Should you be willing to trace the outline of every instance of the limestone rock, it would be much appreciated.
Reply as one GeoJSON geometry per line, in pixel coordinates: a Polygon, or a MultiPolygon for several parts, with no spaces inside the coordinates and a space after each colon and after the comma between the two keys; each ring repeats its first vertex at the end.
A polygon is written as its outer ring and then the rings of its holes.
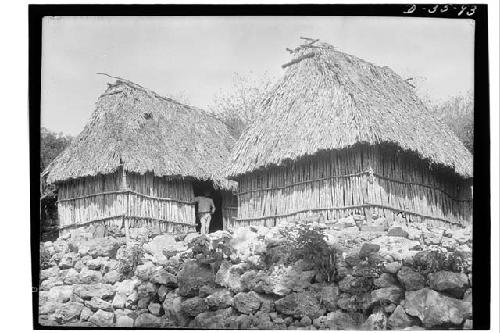
{"type": "Polygon", "coordinates": [[[410,234],[401,227],[393,227],[388,230],[387,235],[391,237],[399,237],[408,238],[410,234]]]}
{"type": "Polygon", "coordinates": [[[180,305],[182,313],[190,317],[195,317],[199,314],[207,311],[208,310],[208,306],[205,301],[205,299],[197,297],[192,297],[194,298],[189,298],[183,301],[180,305]]]}
{"type": "Polygon", "coordinates": [[[112,285],[99,283],[97,284],[87,284],[75,285],[74,292],[75,294],[83,299],[90,299],[93,297],[98,297],[104,300],[109,299],[114,296],[114,289],[112,285]]]}
{"type": "Polygon", "coordinates": [[[321,316],[326,310],[322,309],[318,300],[312,293],[308,292],[302,292],[298,293],[293,293],[282,298],[275,302],[276,311],[285,315],[292,316],[296,318],[301,318],[306,315],[310,318],[314,319],[321,316]]]}
{"type": "Polygon", "coordinates": [[[387,318],[385,314],[381,311],[377,311],[377,312],[372,313],[363,324],[361,327],[362,330],[366,330],[370,331],[377,330],[386,330],[387,328],[387,318]]]}
{"type": "Polygon", "coordinates": [[[112,270],[104,275],[103,280],[103,282],[110,284],[113,284],[121,280],[123,277],[118,270],[112,270]]]}
{"type": "Polygon", "coordinates": [[[373,280],[373,283],[375,287],[380,288],[386,288],[391,287],[398,286],[398,281],[396,277],[392,274],[388,273],[382,273],[379,277],[373,280]]]}
{"type": "Polygon", "coordinates": [[[364,243],[361,248],[358,255],[359,255],[360,260],[368,257],[374,253],[378,252],[380,249],[380,244],[364,243]]]}
{"type": "Polygon", "coordinates": [[[90,301],[85,301],[85,305],[89,308],[95,311],[101,310],[110,312],[113,311],[113,307],[112,303],[105,301],[100,298],[96,297],[92,297],[90,301]]]}
{"type": "Polygon", "coordinates": [[[217,290],[206,298],[207,305],[212,309],[216,309],[214,310],[221,309],[231,307],[233,304],[233,298],[230,291],[229,291],[225,289],[221,289],[217,290]]]}
{"type": "Polygon", "coordinates": [[[339,282],[339,290],[353,294],[359,294],[364,293],[368,291],[372,288],[372,284],[373,282],[371,278],[364,277],[360,276],[360,277],[347,276],[339,282]]]}
{"type": "Polygon", "coordinates": [[[425,288],[417,291],[407,291],[405,297],[404,308],[407,314],[418,317],[426,328],[430,328],[443,325],[461,325],[465,319],[469,319],[472,314],[472,304],[469,302],[464,302],[460,300],[445,296],[429,288],[425,288]]]}
{"type": "Polygon", "coordinates": [[[423,275],[404,265],[397,274],[399,280],[406,290],[417,290],[421,289],[425,287],[426,281],[423,275]]]}
{"type": "Polygon", "coordinates": [[[210,268],[203,266],[199,265],[195,262],[188,262],[184,264],[182,269],[177,276],[177,282],[179,287],[178,294],[181,296],[196,296],[199,290],[202,286],[211,285],[215,284],[215,276],[210,268]]]}
{"type": "Polygon", "coordinates": [[[98,283],[102,281],[102,274],[100,271],[90,270],[86,268],[83,268],[79,274],[79,279],[80,283],[85,284],[89,284],[98,283]]]}
{"type": "Polygon", "coordinates": [[[236,293],[244,290],[242,286],[242,274],[244,273],[246,266],[245,264],[233,265],[227,261],[223,261],[216,275],[215,282],[219,285],[227,288],[236,293]]]}
{"type": "Polygon", "coordinates": [[[128,316],[118,316],[120,317],[116,317],[116,327],[134,327],[134,319],[128,316]]]}
{"type": "Polygon", "coordinates": [[[177,277],[169,272],[166,269],[162,268],[161,269],[154,271],[151,277],[151,281],[155,283],[157,283],[161,285],[165,285],[170,288],[176,288],[177,286],[177,277]]]}
{"type": "Polygon", "coordinates": [[[113,326],[114,322],[114,313],[104,311],[100,309],[97,312],[92,315],[89,319],[90,322],[100,327],[109,327],[113,326]]]}
{"type": "Polygon", "coordinates": [[[73,293],[73,291],[74,287],[69,285],[66,285],[62,286],[55,286],[50,289],[47,294],[47,300],[50,301],[56,302],[60,302],[60,303],[69,301],[73,293]]]}
{"type": "Polygon", "coordinates": [[[401,268],[402,267],[401,263],[394,261],[395,262],[385,263],[384,266],[384,272],[392,274],[397,274],[397,273],[401,268]]]}
{"type": "Polygon", "coordinates": [[[407,315],[404,309],[401,305],[398,305],[391,315],[390,316],[387,323],[389,328],[395,330],[403,329],[418,324],[416,320],[411,317],[407,315]]]}
{"type": "Polygon", "coordinates": [[[431,288],[437,291],[443,292],[457,298],[463,298],[464,293],[468,286],[468,279],[466,274],[462,273],[456,273],[448,271],[439,271],[435,273],[430,273],[428,276],[430,288],[431,288]]]}
{"type": "Polygon", "coordinates": [[[152,302],[148,305],[148,309],[150,313],[154,315],[159,316],[162,308],[160,304],[158,303],[152,302]]]}
{"type": "Polygon", "coordinates": [[[149,281],[151,278],[154,272],[156,267],[155,266],[152,262],[146,262],[145,264],[139,265],[137,267],[135,271],[135,276],[141,280],[142,281],[149,281]]]}
{"type": "Polygon", "coordinates": [[[61,269],[65,269],[72,268],[79,258],[78,254],[73,252],[69,252],[65,254],[64,254],[61,259],[59,263],[59,268],[61,269]]]}
{"type": "Polygon", "coordinates": [[[376,303],[383,304],[389,302],[397,304],[399,303],[403,296],[403,290],[398,287],[396,287],[392,286],[394,287],[389,287],[377,289],[372,291],[371,294],[371,302],[372,304],[376,303]]]}
{"type": "Polygon", "coordinates": [[[253,291],[247,293],[241,292],[235,295],[233,300],[234,306],[240,313],[247,314],[251,314],[257,312],[261,305],[262,301],[258,294],[253,291]]]}
{"type": "Polygon", "coordinates": [[[59,323],[66,323],[71,321],[78,320],[81,312],[84,307],[83,304],[75,302],[67,302],[57,308],[54,313],[54,319],[59,323]]]}
{"type": "Polygon", "coordinates": [[[353,330],[357,329],[357,324],[353,318],[349,314],[338,311],[339,312],[330,312],[325,316],[321,316],[313,320],[313,324],[315,328],[325,330],[323,329],[334,330],[353,330]]]}
{"type": "Polygon", "coordinates": [[[162,305],[166,316],[168,319],[174,322],[179,326],[184,326],[188,323],[188,318],[181,310],[182,298],[178,296],[174,293],[170,293],[165,296],[165,299],[162,305]]]}
{"type": "Polygon", "coordinates": [[[134,327],[156,328],[161,328],[165,326],[166,326],[164,322],[161,318],[149,313],[141,313],[136,319],[134,323],[134,327]]]}

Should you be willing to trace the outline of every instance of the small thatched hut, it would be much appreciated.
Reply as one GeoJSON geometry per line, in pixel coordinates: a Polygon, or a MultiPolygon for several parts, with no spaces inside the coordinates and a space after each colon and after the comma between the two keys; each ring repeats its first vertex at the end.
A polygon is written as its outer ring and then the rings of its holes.
{"type": "Polygon", "coordinates": [[[129,225],[126,229],[144,226],[152,227],[159,232],[183,232],[195,229],[195,211],[194,196],[209,190],[218,208],[212,219],[212,228],[223,229],[237,213],[234,192],[237,183],[225,179],[223,169],[228,158],[230,149],[234,142],[225,125],[204,111],[161,96],[132,82],[118,78],[99,98],[90,121],[64,152],[55,159],[46,170],[48,183],[55,183],[58,190],[58,210],[60,230],[65,231],[89,225],[102,224],[119,228],[129,225]]]}
{"type": "Polygon", "coordinates": [[[287,69],[284,75],[259,106],[262,115],[240,138],[233,149],[228,178],[238,180],[238,225],[273,225],[291,219],[298,219],[316,215],[327,220],[334,220],[351,215],[363,215],[369,220],[374,216],[390,220],[402,216],[411,221],[422,220],[443,223],[472,223],[472,195],[471,190],[473,171],[471,154],[451,131],[442,123],[437,121],[416,95],[412,86],[387,67],[380,67],[353,56],[337,51],[329,44],[311,42],[289,51],[294,59],[282,66],[287,69]]]}

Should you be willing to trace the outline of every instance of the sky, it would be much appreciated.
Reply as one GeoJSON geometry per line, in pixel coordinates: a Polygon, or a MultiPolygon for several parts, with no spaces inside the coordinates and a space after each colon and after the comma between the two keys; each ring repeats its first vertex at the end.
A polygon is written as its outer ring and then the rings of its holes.
{"type": "Polygon", "coordinates": [[[473,91],[473,74],[474,24],[472,20],[460,20],[429,18],[353,17],[202,17],[46,17],[43,22],[42,53],[42,87],[41,118],[42,126],[59,133],[77,135],[89,120],[97,100],[112,80],[96,73],[103,72],[131,80],[164,96],[179,97],[195,106],[206,108],[213,102],[215,95],[231,89],[236,73],[258,78],[264,75],[279,78],[283,73],[282,65],[291,59],[286,49],[295,47],[302,43],[300,36],[316,38],[333,45],[338,49],[380,66],[388,66],[404,78],[417,77],[418,93],[434,102],[443,101],[453,96],[473,91]]]}

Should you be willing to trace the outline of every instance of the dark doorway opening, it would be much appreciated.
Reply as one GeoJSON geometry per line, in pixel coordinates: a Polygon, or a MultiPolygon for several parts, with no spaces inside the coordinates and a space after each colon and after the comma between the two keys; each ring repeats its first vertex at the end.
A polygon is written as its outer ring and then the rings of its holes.
{"type": "MultiPolygon", "coordinates": [[[[214,232],[218,230],[223,230],[222,204],[222,196],[220,191],[215,190],[211,181],[193,181],[193,189],[195,197],[204,195],[205,191],[209,191],[209,196],[213,201],[216,208],[215,212],[212,216],[210,224],[209,232],[214,232]]],[[[196,231],[199,232],[201,227],[199,222],[198,215],[198,207],[196,207],[196,231]]]]}

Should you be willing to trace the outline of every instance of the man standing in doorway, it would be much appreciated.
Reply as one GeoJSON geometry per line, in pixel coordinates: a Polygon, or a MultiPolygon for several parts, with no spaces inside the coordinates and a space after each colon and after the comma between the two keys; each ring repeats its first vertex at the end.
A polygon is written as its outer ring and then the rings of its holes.
{"type": "Polygon", "coordinates": [[[209,228],[211,219],[211,215],[215,212],[216,209],[213,200],[209,197],[210,193],[209,191],[205,191],[203,196],[199,196],[195,197],[194,201],[198,204],[198,216],[201,223],[201,231],[200,229],[201,234],[209,234],[209,228]]]}

